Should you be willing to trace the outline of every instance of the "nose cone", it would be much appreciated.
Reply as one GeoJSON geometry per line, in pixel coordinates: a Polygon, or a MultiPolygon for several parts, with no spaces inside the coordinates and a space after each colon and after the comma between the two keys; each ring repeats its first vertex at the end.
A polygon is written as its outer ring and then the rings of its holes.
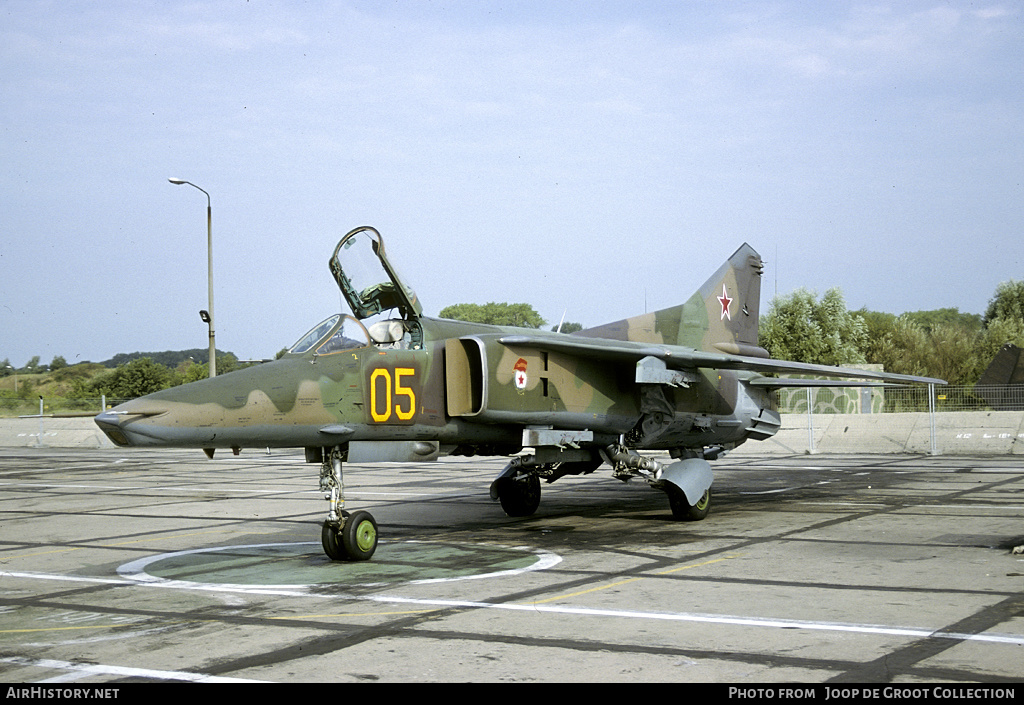
{"type": "Polygon", "coordinates": [[[131,444],[127,437],[120,428],[122,417],[116,411],[105,411],[96,416],[94,420],[97,425],[112,442],[118,446],[129,446],[131,444]]]}
{"type": "Polygon", "coordinates": [[[315,445],[323,440],[319,427],[339,422],[337,416],[325,412],[319,382],[328,370],[326,362],[321,362],[314,368],[306,359],[286,359],[167,389],[125,403],[95,416],[95,422],[114,443],[121,446],[173,447],[181,448],[296,447],[315,445]]]}
{"type": "Polygon", "coordinates": [[[158,427],[153,424],[153,420],[167,413],[167,407],[149,402],[144,398],[130,401],[97,415],[94,420],[97,425],[116,446],[128,446],[158,445],[161,441],[161,434],[155,431],[158,427]]]}
{"type": "Polygon", "coordinates": [[[275,440],[266,436],[275,429],[293,429],[296,423],[281,424],[279,417],[295,408],[299,383],[311,366],[308,362],[291,360],[274,362],[163,390],[127,402],[94,417],[96,424],[116,445],[207,449],[240,446],[263,445],[275,440]]]}

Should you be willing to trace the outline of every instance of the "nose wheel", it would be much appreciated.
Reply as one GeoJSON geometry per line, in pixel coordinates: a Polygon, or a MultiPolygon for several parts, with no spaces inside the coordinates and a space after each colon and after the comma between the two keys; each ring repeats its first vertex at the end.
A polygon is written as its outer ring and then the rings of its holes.
{"type": "Polygon", "coordinates": [[[370,559],[376,550],[378,539],[378,525],[370,513],[362,510],[350,514],[344,508],[342,461],[345,456],[341,448],[334,448],[323,460],[320,478],[320,486],[330,504],[328,515],[322,527],[321,539],[325,554],[334,561],[364,561],[370,559]]]}
{"type": "Polygon", "coordinates": [[[378,527],[371,513],[364,511],[358,511],[352,514],[343,511],[340,526],[325,520],[322,530],[322,546],[327,556],[336,561],[361,561],[370,559],[376,550],[378,539],[378,527]]]}

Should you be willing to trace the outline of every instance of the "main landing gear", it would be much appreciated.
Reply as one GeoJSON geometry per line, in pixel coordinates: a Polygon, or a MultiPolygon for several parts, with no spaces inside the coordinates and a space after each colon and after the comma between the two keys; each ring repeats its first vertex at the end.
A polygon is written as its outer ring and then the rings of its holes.
{"type": "Polygon", "coordinates": [[[702,496],[694,503],[690,504],[685,494],[677,486],[669,485],[665,490],[668,497],[671,510],[675,519],[686,521],[696,521],[703,520],[708,515],[710,507],[710,489],[706,490],[702,496]]]}
{"type": "Polygon", "coordinates": [[[497,499],[500,503],[507,516],[514,517],[530,516],[535,513],[539,505],[541,494],[540,480],[537,472],[531,470],[528,459],[524,458],[514,458],[498,478],[493,482],[490,490],[492,499],[497,499]]]}
{"type": "Polygon", "coordinates": [[[320,489],[326,493],[326,498],[330,504],[328,515],[322,527],[322,545],[327,557],[337,561],[361,561],[370,559],[376,550],[378,539],[378,526],[370,513],[362,510],[351,513],[344,510],[343,464],[343,453],[338,447],[325,451],[320,476],[320,489]]]}
{"type": "MultiPolygon", "coordinates": [[[[640,455],[633,450],[620,445],[613,445],[601,450],[599,456],[589,461],[563,462],[543,462],[535,456],[523,456],[513,459],[492,483],[490,493],[492,499],[498,500],[506,514],[511,517],[531,516],[539,506],[541,491],[540,479],[544,478],[550,483],[567,474],[589,474],[604,461],[613,467],[613,476],[625,482],[634,478],[641,478],[654,488],[666,492],[674,519],[686,521],[699,521],[707,516],[710,508],[712,473],[710,464],[703,458],[689,457],[667,464],[640,455]]],[[[554,456],[546,455],[545,460],[554,456]]]]}

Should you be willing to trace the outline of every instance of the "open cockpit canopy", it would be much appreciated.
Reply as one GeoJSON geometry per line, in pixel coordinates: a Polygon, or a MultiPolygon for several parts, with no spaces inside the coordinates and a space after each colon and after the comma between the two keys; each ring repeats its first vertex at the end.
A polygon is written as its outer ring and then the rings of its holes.
{"type": "Polygon", "coordinates": [[[330,269],[355,317],[362,320],[389,310],[397,310],[404,320],[415,320],[423,311],[414,291],[403,282],[386,256],[382,239],[378,231],[367,225],[348,232],[337,245],[329,263],[330,269]]]}
{"type": "Polygon", "coordinates": [[[329,262],[329,268],[354,316],[335,314],[311,329],[289,349],[289,353],[323,355],[370,345],[380,348],[419,349],[422,344],[422,329],[418,321],[422,308],[414,291],[403,282],[386,256],[380,233],[370,226],[363,226],[350,231],[338,243],[329,262]]]}

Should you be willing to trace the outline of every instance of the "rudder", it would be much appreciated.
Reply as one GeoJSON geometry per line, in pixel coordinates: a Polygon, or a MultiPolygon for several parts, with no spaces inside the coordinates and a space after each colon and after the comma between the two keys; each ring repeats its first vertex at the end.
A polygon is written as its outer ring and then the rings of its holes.
{"type": "Polygon", "coordinates": [[[744,243],[684,304],[581,331],[573,335],[659,344],[679,345],[709,351],[768,358],[767,352],[758,345],[758,325],[763,261],[753,248],[744,243]]]}

